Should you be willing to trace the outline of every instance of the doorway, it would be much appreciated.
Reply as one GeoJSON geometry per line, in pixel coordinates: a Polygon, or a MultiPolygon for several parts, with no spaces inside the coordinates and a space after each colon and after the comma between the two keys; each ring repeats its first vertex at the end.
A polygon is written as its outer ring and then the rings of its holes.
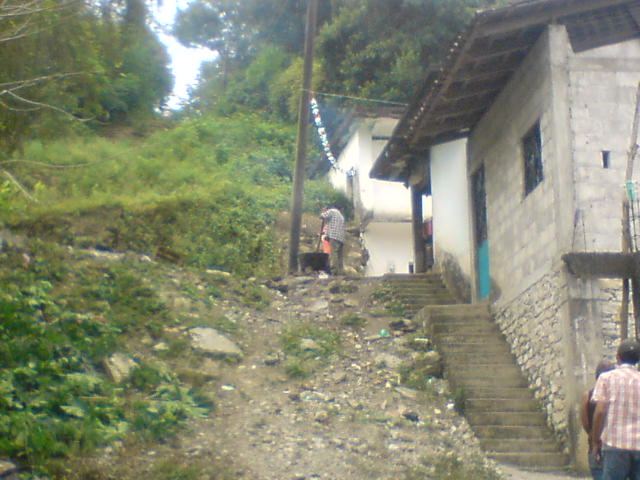
{"type": "Polygon", "coordinates": [[[476,260],[476,270],[478,294],[480,300],[488,297],[491,292],[490,265],[487,220],[485,173],[484,166],[481,166],[472,176],[472,195],[473,217],[476,260]]]}

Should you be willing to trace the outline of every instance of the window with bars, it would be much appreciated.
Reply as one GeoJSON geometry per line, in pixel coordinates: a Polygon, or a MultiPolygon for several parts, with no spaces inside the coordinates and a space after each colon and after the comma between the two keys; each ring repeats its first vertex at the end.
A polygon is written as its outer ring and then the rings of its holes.
{"type": "Polygon", "coordinates": [[[542,182],[544,178],[543,168],[542,149],[540,123],[538,120],[522,139],[522,148],[524,160],[524,176],[525,196],[534,190],[538,184],[542,182]]]}

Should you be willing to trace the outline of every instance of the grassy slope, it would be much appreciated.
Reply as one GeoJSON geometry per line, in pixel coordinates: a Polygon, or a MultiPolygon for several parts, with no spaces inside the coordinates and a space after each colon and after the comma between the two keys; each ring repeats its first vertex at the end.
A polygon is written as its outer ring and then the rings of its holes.
{"type": "MultiPolygon", "coordinates": [[[[210,314],[222,297],[255,307],[267,300],[263,290],[243,277],[278,273],[280,254],[273,244],[273,227],[277,214],[288,206],[293,142],[292,128],[263,121],[257,117],[240,115],[232,118],[199,118],[156,133],[145,139],[70,138],[47,144],[33,142],[5,165],[33,200],[11,182],[0,182],[0,223],[27,236],[14,248],[0,249],[0,453],[28,468],[64,479],[66,456],[84,454],[111,442],[133,437],[155,441],[173,433],[188,418],[203,414],[211,405],[210,399],[198,397],[199,377],[189,365],[200,360],[189,354],[183,335],[175,332],[194,323],[212,325],[237,337],[242,335],[227,319],[210,314]],[[117,350],[132,353],[138,364],[130,382],[119,386],[105,378],[101,366],[104,359],[117,350]],[[177,271],[165,272],[162,263],[129,261],[130,256],[145,256],[181,265],[181,305],[187,302],[190,315],[177,313],[166,283],[177,271]],[[77,248],[129,252],[114,264],[97,261],[77,248]],[[222,269],[233,275],[219,277],[199,272],[222,269]],[[193,308],[210,312],[193,320],[193,308]],[[158,352],[150,349],[159,343],[167,346],[158,352]]],[[[307,184],[307,208],[313,210],[332,193],[320,182],[307,184]]]]}
{"type": "MultiPolygon", "coordinates": [[[[19,231],[71,245],[121,251],[134,250],[189,266],[220,269],[246,276],[277,272],[278,251],[273,245],[272,227],[278,213],[287,209],[290,201],[290,178],[295,140],[292,128],[249,115],[237,115],[233,117],[212,117],[187,120],[174,128],[158,131],[145,139],[124,139],[116,141],[94,137],[66,139],[44,145],[37,141],[26,145],[20,157],[9,160],[8,169],[36,201],[31,201],[11,182],[0,183],[0,221],[19,231]]],[[[308,182],[306,188],[306,210],[317,211],[319,204],[334,195],[323,182],[308,182]]]]}

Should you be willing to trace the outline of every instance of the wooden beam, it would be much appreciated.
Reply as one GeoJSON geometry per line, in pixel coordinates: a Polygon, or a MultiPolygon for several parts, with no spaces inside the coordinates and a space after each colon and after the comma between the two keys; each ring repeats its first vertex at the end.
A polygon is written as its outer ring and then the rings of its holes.
{"type": "Polygon", "coordinates": [[[414,137],[414,143],[418,144],[424,143],[419,140],[428,137],[434,137],[446,132],[470,128],[474,126],[476,122],[480,120],[484,111],[485,110],[476,110],[476,111],[463,114],[464,115],[455,115],[441,119],[433,118],[427,119],[429,123],[421,124],[420,129],[414,137]],[[421,136],[421,132],[426,133],[421,136]]]}
{"type": "Polygon", "coordinates": [[[477,94],[485,93],[502,89],[503,84],[510,78],[514,71],[504,71],[499,76],[488,78],[484,78],[462,82],[457,81],[451,84],[442,96],[449,100],[468,96],[468,92],[473,92],[477,94]]]}
{"type": "Polygon", "coordinates": [[[483,59],[479,59],[466,65],[456,76],[456,80],[461,81],[473,80],[477,78],[492,77],[498,76],[507,72],[512,72],[517,68],[528,52],[528,50],[518,50],[509,54],[483,59]]]}
{"type": "Polygon", "coordinates": [[[468,54],[472,58],[506,54],[512,51],[530,48],[537,39],[543,28],[539,26],[535,26],[525,31],[501,37],[490,37],[478,38],[470,48],[468,54]],[[489,54],[486,52],[492,52],[489,54]]]}
{"type": "Polygon", "coordinates": [[[633,278],[636,274],[636,266],[638,259],[638,254],[630,253],[604,252],[578,252],[561,255],[562,260],[566,263],[569,270],[572,274],[580,277],[603,278],[633,278]]]}
{"type": "Polygon", "coordinates": [[[491,91],[457,98],[451,101],[441,103],[433,110],[433,116],[448,116],[454,114],[460,114],[472,111],[482,110],[492,103],[498,92],[498,90],[491,91]]]}

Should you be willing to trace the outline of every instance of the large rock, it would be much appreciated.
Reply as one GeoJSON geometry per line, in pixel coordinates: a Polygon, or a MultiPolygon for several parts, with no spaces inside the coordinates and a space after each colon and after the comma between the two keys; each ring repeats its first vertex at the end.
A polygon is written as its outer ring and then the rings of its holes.
{"type": "Polygon", "coordinates": [[[399,367],[402,363],[402,359],[394,355],[387,353],[381,353],[376,356],[374,361],[377,366],[382,367],[386,367],[391,369],[395,369],[399,367]]]}
{"type": "Polygon", "coordinates": [[[210,355],[226,357],[242,358],[242,350],[233,342],[213,328],[207,327],[196,327],[189,331],[192,341],[193,348],[200,350],[210,355]]]}
{"type": "Polygon", "coordinates": [[[128,379],[132,370],[137,364],[134,359],[123,353],[115,353],[103,362],[103,365],[106,373],[109,378],[116,383],[120,383],[128,379]]]}
{"type": "Polygon", "coordinates": [[[18,467],[11,462],[4,460],[0,460],[0,478],[4,480],[18,480],[18,467]]]}

